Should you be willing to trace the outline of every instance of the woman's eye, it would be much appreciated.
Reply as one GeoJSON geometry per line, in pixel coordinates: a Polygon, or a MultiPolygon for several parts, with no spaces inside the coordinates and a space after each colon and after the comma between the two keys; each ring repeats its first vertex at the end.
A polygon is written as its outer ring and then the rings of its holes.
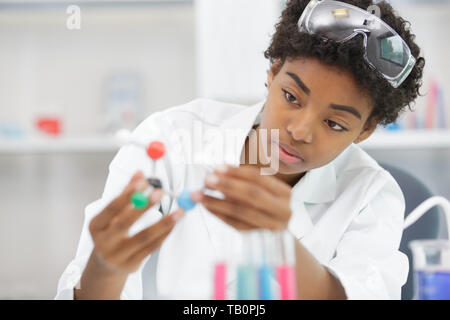
{"type": "Polygon", "coordinates": [[[285,90],[283,90],[283,91],[285,95],[285,97],[287,100],[288,101],[292,103],[294,103],[296,100],[294,96],[287,91],[285,90]],[[292,99],[294,100],[291,100],[292,99]]]}
{"type": "Polygon", "coordinates": [[[336,131],[347,131],[347,129],[335,122],[330,120],[325,121],[327,122],[328,126],[332,129],[336,131]]]}

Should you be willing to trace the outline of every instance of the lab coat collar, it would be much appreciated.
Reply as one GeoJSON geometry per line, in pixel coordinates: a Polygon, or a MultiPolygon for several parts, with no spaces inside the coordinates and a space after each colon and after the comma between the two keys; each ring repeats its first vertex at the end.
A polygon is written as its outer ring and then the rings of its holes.
{"type": "MultiPolygon", "coordinates": [[[[295,184],[292,190],[293,195],[292,199],[296,201],[302,201],[306,203],[326,203],[334,200],[336,193],[336,174],[334,160],[329,163],[321,167],[310,170],[295,184]]],[[[221,123],[220,127],[222,131],[236,129],[237,136],[236,143],[236,148],[230,158],[226,157],[232,160],[230,164],[235,166],[239,166],[241,158],[241,152],[248,134],[254,124],[259,123],[262,111],[266,101],[262,100],[238,113],[226,119],[221,123]]],[[[211,169],[215,166],[214,165],[205,164],[211,169]]],[[[212,143],[212,138],[208,140],[208,144],[212,143]]]]}
{"type": "Polygon", "coordinates": [[[331,162],[321,167],[310,170],[295,184],[292,190],[292,198],[296,201],[302,201],[306,203],[326,203],[334,200],[336,195],[336,173],[334,161],[331,162]]]}

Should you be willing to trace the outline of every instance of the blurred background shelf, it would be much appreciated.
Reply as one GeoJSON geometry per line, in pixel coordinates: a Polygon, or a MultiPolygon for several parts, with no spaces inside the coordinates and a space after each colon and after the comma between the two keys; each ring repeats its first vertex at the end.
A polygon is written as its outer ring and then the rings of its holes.
{"type": "Polygon", "coordinates": [[[19,154],[42,153],[96,153],[113,152],[118,151],[120,146],[113,136],[99,135],[95,135],[91,136],[70,137],[40,138],[8,139],[0,138],[0,154],[19,154]]]}
{"type": "Polygon", "coordinates": [[[450,130],[404,130],[400,131],[387,131],[389,132],[381,131],[375,133],[365,141],[360,144],[364,149],[420,149],[443,148],[450,148],[450,130]]]}
{"type": "MultiPolygon", "coordinates": [[[[93,136],[34,138],[21,138],[10,139],[0,138],[0,154],[22,154],[45,153],[94,153],[117,152],[121,146],[112,135],[91,135],[93,136]]],[[[399,131],[387,132],[381,131],[376,133],[365,141],[360,144],[362,148],[369,150],[390,149],[400,150],[403,149],[422,149],[445,148],[450,148],[450,130],[409,130],[405,131],[399,131]]]]}

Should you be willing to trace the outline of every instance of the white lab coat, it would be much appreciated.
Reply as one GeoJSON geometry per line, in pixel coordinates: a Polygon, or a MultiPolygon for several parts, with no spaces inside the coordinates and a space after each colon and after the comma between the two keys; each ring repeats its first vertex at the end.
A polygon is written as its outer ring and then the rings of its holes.
{"type": "MultiPolygon", "coordinates": [[[[292,216],[287,229],[334,275],[340,280],[349,299],[400,299],[402,285],[406,282],[408,271],[408,257],[399,251],[404,215],[404,197],[396,181],[367,154],[353,143],[334,160],[322,167],[311,170],[292,188],[291,203],[292,216]]],[[[265,100],[252,106],[224,103],[207,99],[197,99],[188,103],[152,114],[133,131],[133,137],[147,143],[156,139],[164,141],[168,151],[163,160],[158,160],[156,164],[156,175],[161,178],[164,186],[178,192],[185,189],[196,190],[203,186],[205,175],[213,170],[217,155],[218,135],[210,134],[195,137],[201,123],[203,130],[213,129],[222,132],[228,129],[241,129],[234,139],[227,139],[225,143],[235,141],[226,147],[225,162],[238,167],[242,148],[249,130],[258,122],[265,100]],[[203,157],[203,165],[191,164],[199,154],[203,157]],[[199,152],[191,153],[189,143],[197,144],[199,152]],[[187,134],[195,134],[191,142],[186,139],[187,134]]],[[[226,224],[207,211],[203,206],[198,205],[183,217],[160,247],[156,271],[156,286],[159,297],[171,299],[212,299],[212,266],[219,258],[236,257],[240,254],[241,240],[239,232],[226,224]]],[[[88,228],[90,220],[117,195],[121,192],[135,171],[141,168],[147,176],[152,172],[151,163],[143,150],[133,145],[126,145],[121,148],[109,166],[109,173],[102,197],[86,207],[85,218],[75,258],[69,264],[59,280],[56,299],[73,299],[73,288],[78,282],[93,247],[93,243],[88,228]]],[[[128,277],[121,295],[121,299],[143,299],[143,280],[142,273],[148,257],[138,270],[128,277]]],[[[156,206],[147,211],[131,228],[131,235],[160,219],[161,215],[156,206]]],[[[166,196],[161,200],[164,213],[171,212],[177,207],[177,203],[166,196]]],[[[235,280],[229,279],[227,290],[229,297],[233,297],[235,280]]]]}

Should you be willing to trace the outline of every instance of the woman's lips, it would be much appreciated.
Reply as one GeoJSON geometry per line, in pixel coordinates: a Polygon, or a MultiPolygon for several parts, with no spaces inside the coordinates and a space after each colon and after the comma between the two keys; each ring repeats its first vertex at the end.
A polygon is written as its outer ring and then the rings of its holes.
{"type": "Polygon", "coordinates": [[[289,163],[297,163],[302,162],[305,160],[303,158],[299,156],[297,152],[294,151],[288,147],[284,144],[280,142],[279,144],[278,142],[279,152],[279,156],[282,161],[289,163]]]}

